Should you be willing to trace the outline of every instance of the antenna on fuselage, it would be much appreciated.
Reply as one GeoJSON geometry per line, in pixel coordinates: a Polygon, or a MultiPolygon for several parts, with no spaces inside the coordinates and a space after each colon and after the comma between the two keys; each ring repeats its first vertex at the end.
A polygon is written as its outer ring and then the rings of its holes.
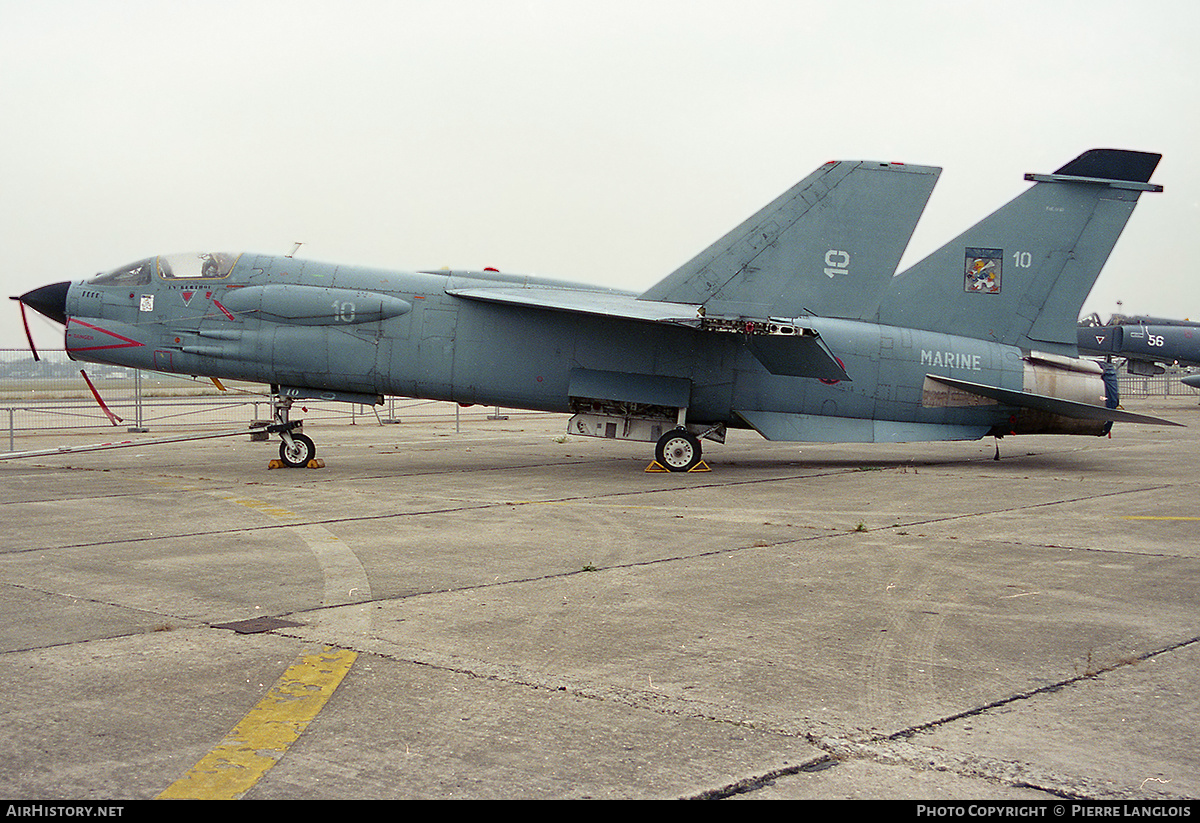
{"type": "Polygon", "coordinates": [[[296,241],[291,251],[285,256],[289,258],[292,258],[302,245],[303,243],[300,241],[296,241]]]}

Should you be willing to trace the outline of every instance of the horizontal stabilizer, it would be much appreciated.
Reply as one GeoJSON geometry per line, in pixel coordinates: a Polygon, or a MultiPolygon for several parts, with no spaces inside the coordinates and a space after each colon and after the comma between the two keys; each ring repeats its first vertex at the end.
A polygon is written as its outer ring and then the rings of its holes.
{"type": "Polygon", "coordinates": [[[927,378],[954,388],[998,401],[1002,404],[1041,411],[1077,419],[1103,421],[1182,426],[1172,421],[1089,404],[1021,391],[1007,389],[931,374],[927,378]]]}
{"type": "MultiPolygon", "coordinates": [[[[1085,152],[1056,171],[1055,175],[1086,180],[1102,181],[1110,184],[1115,182],[1138,183],[1147,184],[1161,159],[1161,155],[1145,152],[1111,149],[1094,149],[1085,152]]],[[[1161,187],[1155,186],[1153,190],[1161,191],[1161,187]]]]}

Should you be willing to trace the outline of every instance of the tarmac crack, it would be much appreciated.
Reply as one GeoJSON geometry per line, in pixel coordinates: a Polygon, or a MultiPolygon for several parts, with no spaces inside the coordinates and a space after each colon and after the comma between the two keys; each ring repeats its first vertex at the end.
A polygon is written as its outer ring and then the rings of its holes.
{"type": "Polygon", "coordinates": [[[113,634],[19,648],[6,648],[0,651],[0,656],[11,654],[59,647],[82,646],[89,643],[127,637],[135,637],[158,632],[174,630],[175,625],[165,621],[174,621],[188,624],[203,625],[196,620],[175,615],[141,608],[121,603],[115,603],[97,598],[58,591],[12,582],[5,582],[1,584],[17,591],[30,592],[63,599],[123,610],[132,613],[150,616],[162,622],[150,629],[139,629],[113,634]]]}
{"type": "Polygon", "coordinates": [[[1162,790],[1148,791],[1144,781],[1136,791],[1116,789],[1107,784],[1074,775],[1069,780],[1020,762],[970,755],[952,755],[939,748],[918,746],[910,741],[919,735],[966,718],[981,716],[1000,708],[1063,690],[1086,680],[1093,680],[1113,671],[1200,643],[1199,635],[1063,680],[891,733],[860,741],[834,736],[805,735],[809,742],[826,753],[800,764],[790,765],[692,795],[683,799],[723,799],[760,790],[782,778],[822,770],[852,759],[863,759],[884,765],[900,765],[925,770],[952,772],[966,778],[978,779],[1015,788],[1027,788],[1068,800],[1119,800],[1156,798],[1163,799],[1190,799],[1162,790]]]}

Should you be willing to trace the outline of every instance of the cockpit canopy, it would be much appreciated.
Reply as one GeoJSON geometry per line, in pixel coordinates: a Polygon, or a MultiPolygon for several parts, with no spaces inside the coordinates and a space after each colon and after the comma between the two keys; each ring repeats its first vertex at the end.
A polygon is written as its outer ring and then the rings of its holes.
{"type": "Polygon", "coordinates": [[[240,254],[206,252],[175,254],[150,258],[126,265],[90,278],[87,282],[97,285],[147,285],[155,275],[167,280],[211,280],[227,278],[239,258],[240,254]]]}

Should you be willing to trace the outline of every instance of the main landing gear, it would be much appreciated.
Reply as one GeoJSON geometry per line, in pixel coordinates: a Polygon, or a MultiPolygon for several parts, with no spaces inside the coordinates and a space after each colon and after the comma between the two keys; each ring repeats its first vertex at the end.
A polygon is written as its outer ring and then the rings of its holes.
{"type": "MultiPolygon", "coordinates": [[[[569,398],[572,415],[568,422],[567,433],[593,437],[653,443],[655,458],[644,471],[649,472],[706,472],[711,470],[702,459],[701,439],[725,443],[726,426],[725,422],[708,420],[700,424],[687,424],[687,406],[671,406],[654,403],[600,399],[584,396],[573,396],[569,398]]],[[[590,374],[588,388],[598,393],[607,388],[623,391],[630,388],[620,381],[596,371],[590,374]]],[[[670,384],[671,392],[659,392],[657,396],[665,396],[673,393],[682,400],[684,396],[680,385],[670,384]]],[[[633,383],[633,389],[646,389],[639,384],[633,383]]]]}
{"type": "Polygon", "coordinates": [[[677,472],[689,472],[701,463],[701,444],[700,439],[681,427],[667,432],[658,440],[655,449],[656,462],[668,471],[677,472]]]}
{"type": "Polygon", "coordinates": [[[279,450],[280,460],[284,466],[292,468],[308,467],[315,460],[316,448],[312,439],[294,431],[302,425],[302,421],[291,421],[289,417],[293,399],[275,394],[272,398],[272,423],[265,428],[270,433],[279,434],[282,440],[279,450]]]}

